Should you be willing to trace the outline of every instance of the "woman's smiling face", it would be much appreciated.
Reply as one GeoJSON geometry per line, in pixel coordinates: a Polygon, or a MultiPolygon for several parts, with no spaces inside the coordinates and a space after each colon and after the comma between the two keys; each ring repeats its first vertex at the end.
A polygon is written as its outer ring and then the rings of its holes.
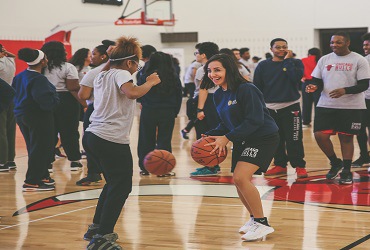
{"type": "Polygon", "coordinates": [[[226,70],[223,66],[221,62],[217,61],[213,61],[208,64],[208,68],[207,70],[209,79],[211,79],[214,84],[218,86],[220,86],[224,89],[227,89],[226,76],[226,70]]]}

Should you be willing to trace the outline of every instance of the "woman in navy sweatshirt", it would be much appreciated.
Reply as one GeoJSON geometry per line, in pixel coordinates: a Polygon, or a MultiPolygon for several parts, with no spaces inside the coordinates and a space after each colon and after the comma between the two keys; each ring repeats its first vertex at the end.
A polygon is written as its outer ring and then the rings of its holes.
{"type": "Polygon", "coordinates": [[[46,55],[40,50],[36,50],[28,48],[23,48],[18,53],[18,57],[30,66],[14,78],[12,85],[16,92],[14,99],[15,106],[14,111],[17,123],[24,137],[27,146],[28,156],[28,168],[25,182],[23,186],[23,191],[47,191],[55,189],[55,181],[51,179],[48,170],[51,160],[54,155],[54,125],[53,110],[59,102],[55,87],[41,74],[41,70],[46,67],[48,61],[46,55]]]}
{"type": "Polygon", "coordinates": [[[229,55],[219,54],[210,58],[207,62],[204,67],[205,74],[200,88],[208,88],[216,85],[220,87],[214,94],[214,102],[221,121],[218,127],[206,133],[210,138],[216,139],[214,143],[207,144],[215,146],[211,154],[218,150],[220,154],[226,150],[226,146],[229,141],[233,141],[232,169],[234,182],[240,199],[250,214],[250,219],[239,229],[239,233],[243,233],[242,240],[247,241],[258,240],[275,231],[268,223],[267,219],[264,215],[259,192],[252,182],[252,174],[265,172],[270,164],[279,142],[278,128],[274,121],[270,116],[265,104],[262,93],[252,83],[248,83],[239,72],[236,62],[229,55]]]}

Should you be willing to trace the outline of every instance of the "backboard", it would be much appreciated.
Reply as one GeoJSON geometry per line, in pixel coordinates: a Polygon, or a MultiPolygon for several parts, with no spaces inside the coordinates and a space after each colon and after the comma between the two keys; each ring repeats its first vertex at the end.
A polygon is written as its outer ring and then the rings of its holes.
{"type": "Polygon", "coordinates": [[[115,25],[145,25],[168,26],[174,26],[175,22],[172,5],[172,0],[142,0],[142,7],[126,15],[125,16],[125,12],[131,0],[128,0],[124,8],[122,15],[115,23],[115,25]],[[129,17],[138,12],[140,12],[140,17],[131,18],[129,17]]]}

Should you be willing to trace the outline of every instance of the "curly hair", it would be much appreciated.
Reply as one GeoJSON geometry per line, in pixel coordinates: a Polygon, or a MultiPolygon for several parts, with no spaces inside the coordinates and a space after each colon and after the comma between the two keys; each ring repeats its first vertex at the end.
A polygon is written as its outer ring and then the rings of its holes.
{"type": "Polygon", "coordinates": [[[51,41],[44,44],[40,50],[44,52],[48,59],[48,70],[50,71],[54,68],[61,68],[62,64],[66,62],[67,60],[66,56],[67,54],[65,49],[64,44],[58,41],[51,41]]]}
{"type": "MultiPolygon", "coordinates": [[[[142,51],[139,43],[137,39],[133,37],[127,37],[123,36],[119,38],[118,38],[116,42],[116,46],[112,51],[110,57],[110,59],[116,59],[128,57],[134,55],[133,57],[129,58],[129,60],[139,61],[139,59],[142,55],[142,51]]],[[[122,63],[122,61],[111,61],[110,64],[113,65],[118,65],[122,63]]]]}

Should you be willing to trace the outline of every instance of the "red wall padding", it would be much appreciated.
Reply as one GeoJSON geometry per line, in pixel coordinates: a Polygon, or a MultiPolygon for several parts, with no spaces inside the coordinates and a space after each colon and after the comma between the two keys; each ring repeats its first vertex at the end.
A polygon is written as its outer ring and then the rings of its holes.
{"type": "MultiPolygon", "coordinates": [[[[53,41],[58,41],[62,42],[65,46],[67,54],[67,59],[69,59],[72,55],[72,48],[70,43],[71,31],[60,31],[46,38],[45,41],[37,41],[15,40],[0,40],[0,44],[2,44],[6,49],[8,51],[16,55],[17,55],[19,50],[23,48],[26,48],[41,49],[42,45],[46,42],[53,41]]],[[[20,60],[16,57],[16,74],[17,74],[27,68],[27,64],[24,61],[20,60]]]]}
{"type": "MultiPolygon", "coordinates": [[[[18,55],[17,54],[19,50],[26,47],[36,49],[40,49],[44,43],[44,41],[35,41],[15,40],[0,40],[0,44],[2,44],[6,49],[8,51],[16,55],[18,55]]],[[[20,60],[16,57],[16,74],[17,74],[27,68],[27,64],[24,61],[20,60]]]]}

